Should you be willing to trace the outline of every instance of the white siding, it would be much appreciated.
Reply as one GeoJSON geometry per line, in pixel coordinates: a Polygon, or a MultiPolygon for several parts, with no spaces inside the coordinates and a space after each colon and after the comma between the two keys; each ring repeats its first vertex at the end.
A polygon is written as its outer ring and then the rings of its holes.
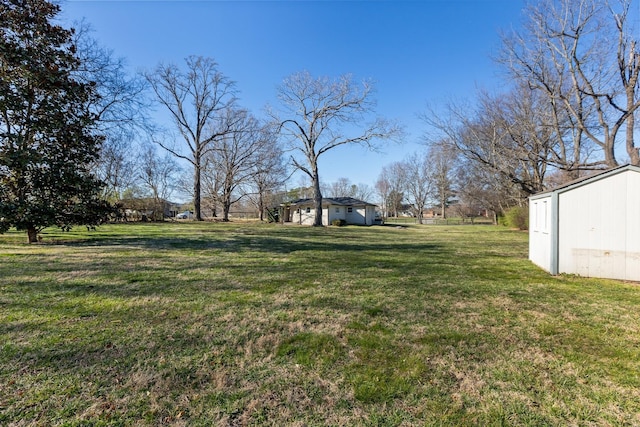
{"type": "Polygon", "coordinates": [[[559,194],[558,272],[576,274],[587,277],[602,277],[606,278],[640,280],[640,275],[631,274],[637,267],[629,265],[638,255],[637,241],[640,236],[637,229],[638,213],[638,196],[630,197],[629,192],[637,194],[638,186],[631,190],[629,181],[637,181],[640,174],[631,172],[612,175],[569,190],[559,194]]]}
{"type": "Polygon", "coordinates": [[[361,206],[359,207],[351,207],[351,212],[348,212],[349,209],[347,209],[346,219],[347,223],[352,224],[364,225],[366,224],[365,220],[366,216],[366,206],[361,206]]]}
{"type": "Polygon", "coordinates": [[[323,211],[329,213],[325,216],[328,220],[325,224],[324,217],[322,222],[326,225],[331,224],[334,220],[338,219],[347,220],[347,207],[343,206],[333,205],[329,205],[328,209],[323,211]]]}
{"type": "Polygon", "coordinates": [[[376,206],[366,206],[366,225],[373,225],[375,220],[375,218],[376,206]]]}
{"type": "MultiPolygon", "coordinates": [[[[371,225],[374,223],[375,211],[375,206],[357,206],[351,207],[340,205],[329,205],[323,207],[322,214],[322,221],[323,225],[330,225],[333,220],[338,219],[345,220],[348,224],[367,225],[371,225]],[[348,212],[350,207],[352,212],[348,212]]],[[[315,216],[315,211],[313,207],[309,208],[309,213],[305,206],[300,209],[296,208],[292,211],[291,218],[292,223],[308,225],[313,225],[315,216]]]]}
{"type": "Polygon", "coordinates": [[[626,267],[626,280],[640,281],[640,173],[627,173],[628,177],[628,181],[626,199],[628,203],[627,210],[627,218],[626,233],[627,237],[626,244],[626,254],[627,258],[626,267]]]}
{"type": "Polygon", "coordinates": [[[307,209],[305,206],[301,208],[297,208],[293,211],[292,216],[292,223],[309,225],[313,225],[315,216],[315,210],[312,208],[307,209]]]}

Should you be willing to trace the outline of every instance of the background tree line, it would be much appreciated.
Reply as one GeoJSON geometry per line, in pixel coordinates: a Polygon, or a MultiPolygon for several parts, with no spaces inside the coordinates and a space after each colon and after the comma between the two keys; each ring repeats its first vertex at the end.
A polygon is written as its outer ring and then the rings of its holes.
{"type": "MultiPolygon", "coordinates": [[[[639,86],[640,60],[637,2],[635,12],[632,0],[540,0],[527,5],[521,30],[503,33],[501,51],[495,59],[507,81],[513,82],[502,92],[494,93],[481,89],[473,100],[453,101],[443,106],[431,106],[420,116],[430,129],[426,137],[427,145],[438,148],[437,152],[453,152],[457,155],[456,199],[465,205],[475,204],[501,215],[510,207],[526,205],[528,196],[589,174],[625,163],[640,165],[636,120],[640,106],[639,86]]],[[[416,206],[419,198],[413,195],[411,199],[416,206]]]]}
{"type": "MultiPolygon", "coordinates": [[[[326,187],[321,183],[318,161],[327,151],[354,144],[375,150],[382,142],[403,140],[402,126],[375,115],[374,85],[368,80],[356,81],[352,76],[316,77],[305,71],[290,74],[277,89],[278,105],[268,107],[266,117],[258,118],[239,103],[237,84],[222,72],[213,57],[190,56],[181,64],[161,64],[138,75],[128,72],[125,60],[93,40],[88,23],[76,23],[72,30],[53,23],[60,7],[46,0],[1,0],[0,101],[0,231],[15,227],[27,230],[31,241],[44,226],[57,225],[64,228],[83,223],[94,225],[113,215],[113,207],[127,199],[147,197],[159,203],[179,191],[191,195],[196,219],[203,220],[202,207],[208,206],[212,215],[228,220],[231,206],[240,201],[251,202],[262,213],[272,196],[282,192],[287,179],[297,170],[307,177],[316,207],[316,224],[321,224],[323,194],[369,198],[372,188],[351,185],[345,177],[326,187]],[[168,118],[164,126],[151,118],[154,111],[168,118]]],[[[504,33],[501,51],[495,58],[509,84],[503,92],[479,91],[474,98],[432,107],[421,113],[426,129],[426,150],[384,167],[375,186],[385,213],[396,215],[403,200],[410,202],[419,219],[427,206],[437,207],[442,216],[453,201],[460,213],[485,210],[500,214],[510,207],[525,204],[528,196],[584,174],[625,163],[640,164],[635,119],[640,108],[638,34],[631,0],[539,0],[526,7],[522,29],[504,33]]]]}

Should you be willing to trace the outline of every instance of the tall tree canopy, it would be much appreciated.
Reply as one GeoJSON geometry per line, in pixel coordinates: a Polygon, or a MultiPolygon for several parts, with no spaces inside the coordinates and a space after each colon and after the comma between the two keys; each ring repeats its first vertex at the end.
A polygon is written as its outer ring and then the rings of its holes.
{"type": "Polygon", "coordinates": [[[90,165],[98,155],[102,139],[95,131],[95,115],[88,109],[97,96],[92,83],[80,81],[73,77],[80,65],[72,39],[73,32],[51,23],[59,12],[59,6],[43,0],[0,0],[0,233],[12,227],[27,231],[29,242],[36,242],[38,233],[45,227],[53,225],[68,229],[74,225],[98,225],[109,212],[108,204],[100,199],[101,182],[90,173],[90,165]]]}
{"type": "Polygon", "coordinates": [[[208,154],[215,150],[214,142],[231,135],[237,116],[228,116],[227,111],[236,104],[236,84],[219,71],[217,62],[211,58],[196,56],[191,56],[186,59],[186,72],[174,64],[164,65],[160,63],[152,73],[147,73],[146,77],[157,97],[159,103],[165,107],[174,123],[176,129],[188,147],[188,155],[158,140],[160,145],[178,158],[188,161],[194,167],[193,194],[196,220],[202,220],[201,205],[202,170],[204,166],[204,161],[208,154]]]}

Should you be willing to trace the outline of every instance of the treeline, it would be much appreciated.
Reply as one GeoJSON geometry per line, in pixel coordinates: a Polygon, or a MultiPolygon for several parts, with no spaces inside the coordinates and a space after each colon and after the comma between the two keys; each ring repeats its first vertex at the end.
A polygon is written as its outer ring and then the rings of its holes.
{"type": "Polygon", "coordinates": [[[593,173],[627,163],[640,165],[636,120],[640,106],[639,10],[637,2],[625,0],[540,0],[530,3],[525,11],[522,29],[504,32],[499,54],[494,58],[505,81],[505,91],[497,93],[481,90],[474,98],[433,106],[420,115],[427,127],[427,150],[409,157],[404,161],[388,165],[381,174],[376,187],[384,198],[403,196],[419,212],[426,201],[443,209],[450,204],[454,204],[460,213],[486,209],[500,216],[512,207],[526,205],[528,196],[593,173]]]}
{"type": "MultiPolygon", "coordinates": [[[[265,117],[259,118],[239,103],[237,85],[211,57],[190,56],[181,64],[162,64],[138,74],[128,73],[125,60],[93,40],[89,25],[82,21],[69,30],[56,23],[61,6],[44,0],[0,0],[0,232],[13,227],[28,231],[29,241],[35,241],[38,232],[46,226],[96,225],[113,214],[114,207],[124,199],[151,198],[157,201],[170,200],[177,192],[191,196],[196,220],[202,219],[203,206],[225,221],[233,204],[251,202],[260,213],[275,202],[296,170],[309,180],[310,196],[316,203],[316,225],[322,224],[322,195],[354,195],[366,199],[374,193],[369,186],[339,182],[322,186],[318,161],[326,152],[347,144],[373,148],[384,140],[403,140],[402,125],[376,116],[372,82],[353,80],[351,76],[315,77],[307,72],[292,73],[277,88],[278,105],[267,107],[265,117]],[[162,125],[151,118],[154,109],[168,119],[162,125]]],[[[409,202],[419,217],[427,207],[437,207],[444,217],[447,208],[455,205],[461,215],[488,210],[496,216],[526,202],[528,196],[587,173],[625,163],[640,164],[635,122],[640,104],[637,16],[630,0],[540,0],[529,4],[521,29],[503,33],[501,52],[495,58],[507,82],[504,93],[481,91],[472,99],[435,106],[420,114],[425,124],[426,149],[384,168],[374,188],[385,211],[409,202]]]]}

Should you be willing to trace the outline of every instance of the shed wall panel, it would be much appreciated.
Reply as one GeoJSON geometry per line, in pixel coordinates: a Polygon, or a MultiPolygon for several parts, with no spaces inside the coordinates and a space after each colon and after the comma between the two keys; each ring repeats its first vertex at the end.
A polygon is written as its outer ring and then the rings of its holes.
{"type": "Polygon", "coordinates": [[[626,203],[627,188],[625,174],[618,174],[560,194],[559,199],[559,272],[591,277],[624,278],[626,267],[626,234],[625,229],[627,212],[626,203]]]}
{"type": "Polygon", "coordinates": [[[626,198],[628,202],[627,209],[627,216],[626,231],[627,235],[626,244],[626,254],[627,258],[626,265],[625,279],[628,280],[640,281],[640,173],[628,173],[628,181],[626,198]]]}

